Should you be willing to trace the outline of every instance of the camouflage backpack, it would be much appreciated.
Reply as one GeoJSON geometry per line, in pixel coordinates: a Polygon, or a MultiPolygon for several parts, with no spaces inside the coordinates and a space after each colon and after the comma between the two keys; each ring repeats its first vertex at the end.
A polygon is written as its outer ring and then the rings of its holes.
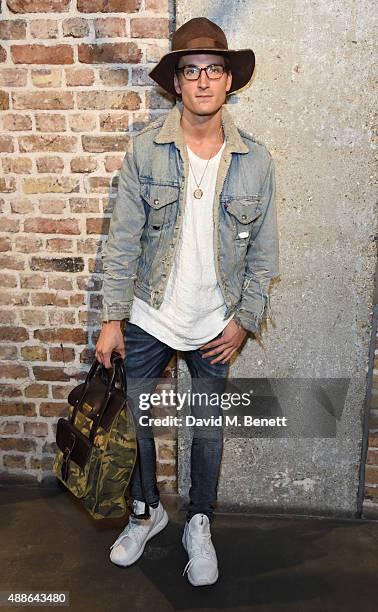
{"type": "Polygon", "coordinates": [[[130,480],[137,458],[137,442],[132,412],[128,406],[127,388],[123,360],[114,350],[111,356],[112,370],[110,376],[104,366],[95,359],[86,377],[85,381],[73,389],[68,396],[68,419],[60,418],[57,423],[56,438],[58,448],[52,469],[56,476],[83,505],[94,519],[119,517],[124,515],[128,506],[125,496],[125,490],[130,480]]]}

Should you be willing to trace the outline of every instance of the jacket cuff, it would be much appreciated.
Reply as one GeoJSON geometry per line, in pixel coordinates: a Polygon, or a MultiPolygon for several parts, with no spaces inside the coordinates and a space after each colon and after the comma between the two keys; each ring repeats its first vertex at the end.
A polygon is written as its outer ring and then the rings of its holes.
{"type": "MultiPolygon", "coordinates": [[[[260,304],[258,313],[254,312],[245,308],[245,302],[250,300],[242,300],[235,312],[234,320],[248,331],[256,335],[260,336],[262,322],[268,320],[272,314],[270,303],[270,295],[266,286],[263,291],[260,284],[260,292],[261,290],[260,298],[262,298],[262,308],[260,304]]],[[[256,302],[251,300],[251,305],[255,306],[256,302]]],[[[267,279],[268,283],[269,279],[267,279]]]]}
{"type": "Polygon", "coordinates": [[[110,305],[104,304],[102,311],[102,318],[103,322],[111,320],[118,320],[129,319],[131,311],[132,301],[119,304],[110,305]]]}
{"type": "Polygon", "coordinates": [[[242,326],[247,330],[259,336],[262,322],[267,320],[272,317],[270,301],[270,294],[269,289],[272,278],[276,278],[278,274],[270,277],[261,278],[257,275],[251,275],[246,278],[243,285],[243,291],[242,296],[235,310],[235,322],[242,326]]]}
{"type": "Polygon", "coordinates": [[[233,319],[235,322],[249,332],[254,333],[258,333],[260,327],[258,319],[256,316],[243,309],[240,309],[235,312],[233,319]]]}

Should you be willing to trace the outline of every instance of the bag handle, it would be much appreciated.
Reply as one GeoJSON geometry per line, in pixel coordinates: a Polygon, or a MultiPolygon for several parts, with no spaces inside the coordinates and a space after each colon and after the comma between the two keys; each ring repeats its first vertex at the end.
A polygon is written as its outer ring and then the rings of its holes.
{"type": "Polygon", "coordinates": [[[110,359],[111,365],[113,366],[112,375],[108,387],[114,388],[115,383],[117,378],[119,379],[121,384],[121,389],[127,398],[127,383],[124,366],[124,361],[120,354],[113,350],[110,359]]]}
{"type": "Polygon", "coordinates": [[[89,437],[90,442],[92,445],[101,420],[111,398],[117,380],[120,380],[122,391],[125,396],[126,401],[127,399],[127,385],[123,360],[120,354],[113,350],[110,360],[112,367],[112,372],[111,377],[108,383],[102,405],[100,409],[97,413],[94,418],[89,437]]]}
{"type": "Polygon", "coordinates": [[[104,365],[95,358],[86,376],[83,389],[80,397],[73,410],[69,421],[73,424],[77,413],[81,407],[89,386],[99,367],[102,369],[103,377],[108,380],[107,389],[109,389],[111,383],[114,387],[116,376],[120,377],[121,387],[127,397],[127,386],[125,374],[123,368],[118,368],[117,371],[114,367],[114,362],[118,359],[122,359],[121,355],[116,351],[112,351],[110,359],[112,370],[112,376],[110,380],[108,372],[104,365]]]}

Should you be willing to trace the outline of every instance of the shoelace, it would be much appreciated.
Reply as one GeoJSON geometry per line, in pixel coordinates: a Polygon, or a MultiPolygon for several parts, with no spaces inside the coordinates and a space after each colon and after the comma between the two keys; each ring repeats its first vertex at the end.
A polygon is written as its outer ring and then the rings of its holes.
{"type": "Polygon", "coordinates": [[[144,523],[140,522],[144,519],[136,519],[130,515],[129,521],[127,525],[121,533],[116,540],[110,547],[111,549],[120,543],[125,537],[129,536],[133,538],[135,535],[138,545],[140,545],[140,539],[145,529],[147,520],[144,523]]]}
{"type": "Polygon", "coordinates": [[[198,558],[205,558],[210,559],[211,557],[210,543],[211,539],[211,534],[202,534],[196,537],[196,539],[201,537],[201,541],[199,542],[194,541],[193,552],[183,571],[182,576],[184,576],[186,572],[190,569],[194,561],[198,558]]]}

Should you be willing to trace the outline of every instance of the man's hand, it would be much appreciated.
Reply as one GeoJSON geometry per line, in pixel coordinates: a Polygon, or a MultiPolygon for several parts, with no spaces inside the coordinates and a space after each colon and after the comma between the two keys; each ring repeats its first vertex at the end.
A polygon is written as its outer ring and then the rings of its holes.
{"type": "Polygon", "coordinates": [[[110,322],[104,323],[99,337],[97,342],[95,355],[97,360],[101,363],[108,369],[112,367],[110,361],[111,354],[113,350],[120,354],[124,360],[126,356],[126,352],[124,338],[121,329],[121,321],[108,321],[110,322]]]}
{"type": "Polygon", "coordinates": [[[224,365],[238,349],[243,341],[247,333],[247,330],[240,326],[232,319],[231,319],[224,329],[221,337],[211,341],[201,346],[200,349],[214,349],[202,354],[202,358],[206,358],[215,355],[220,355],[210,362],[211,365],[220,362],[224,365]]]}

